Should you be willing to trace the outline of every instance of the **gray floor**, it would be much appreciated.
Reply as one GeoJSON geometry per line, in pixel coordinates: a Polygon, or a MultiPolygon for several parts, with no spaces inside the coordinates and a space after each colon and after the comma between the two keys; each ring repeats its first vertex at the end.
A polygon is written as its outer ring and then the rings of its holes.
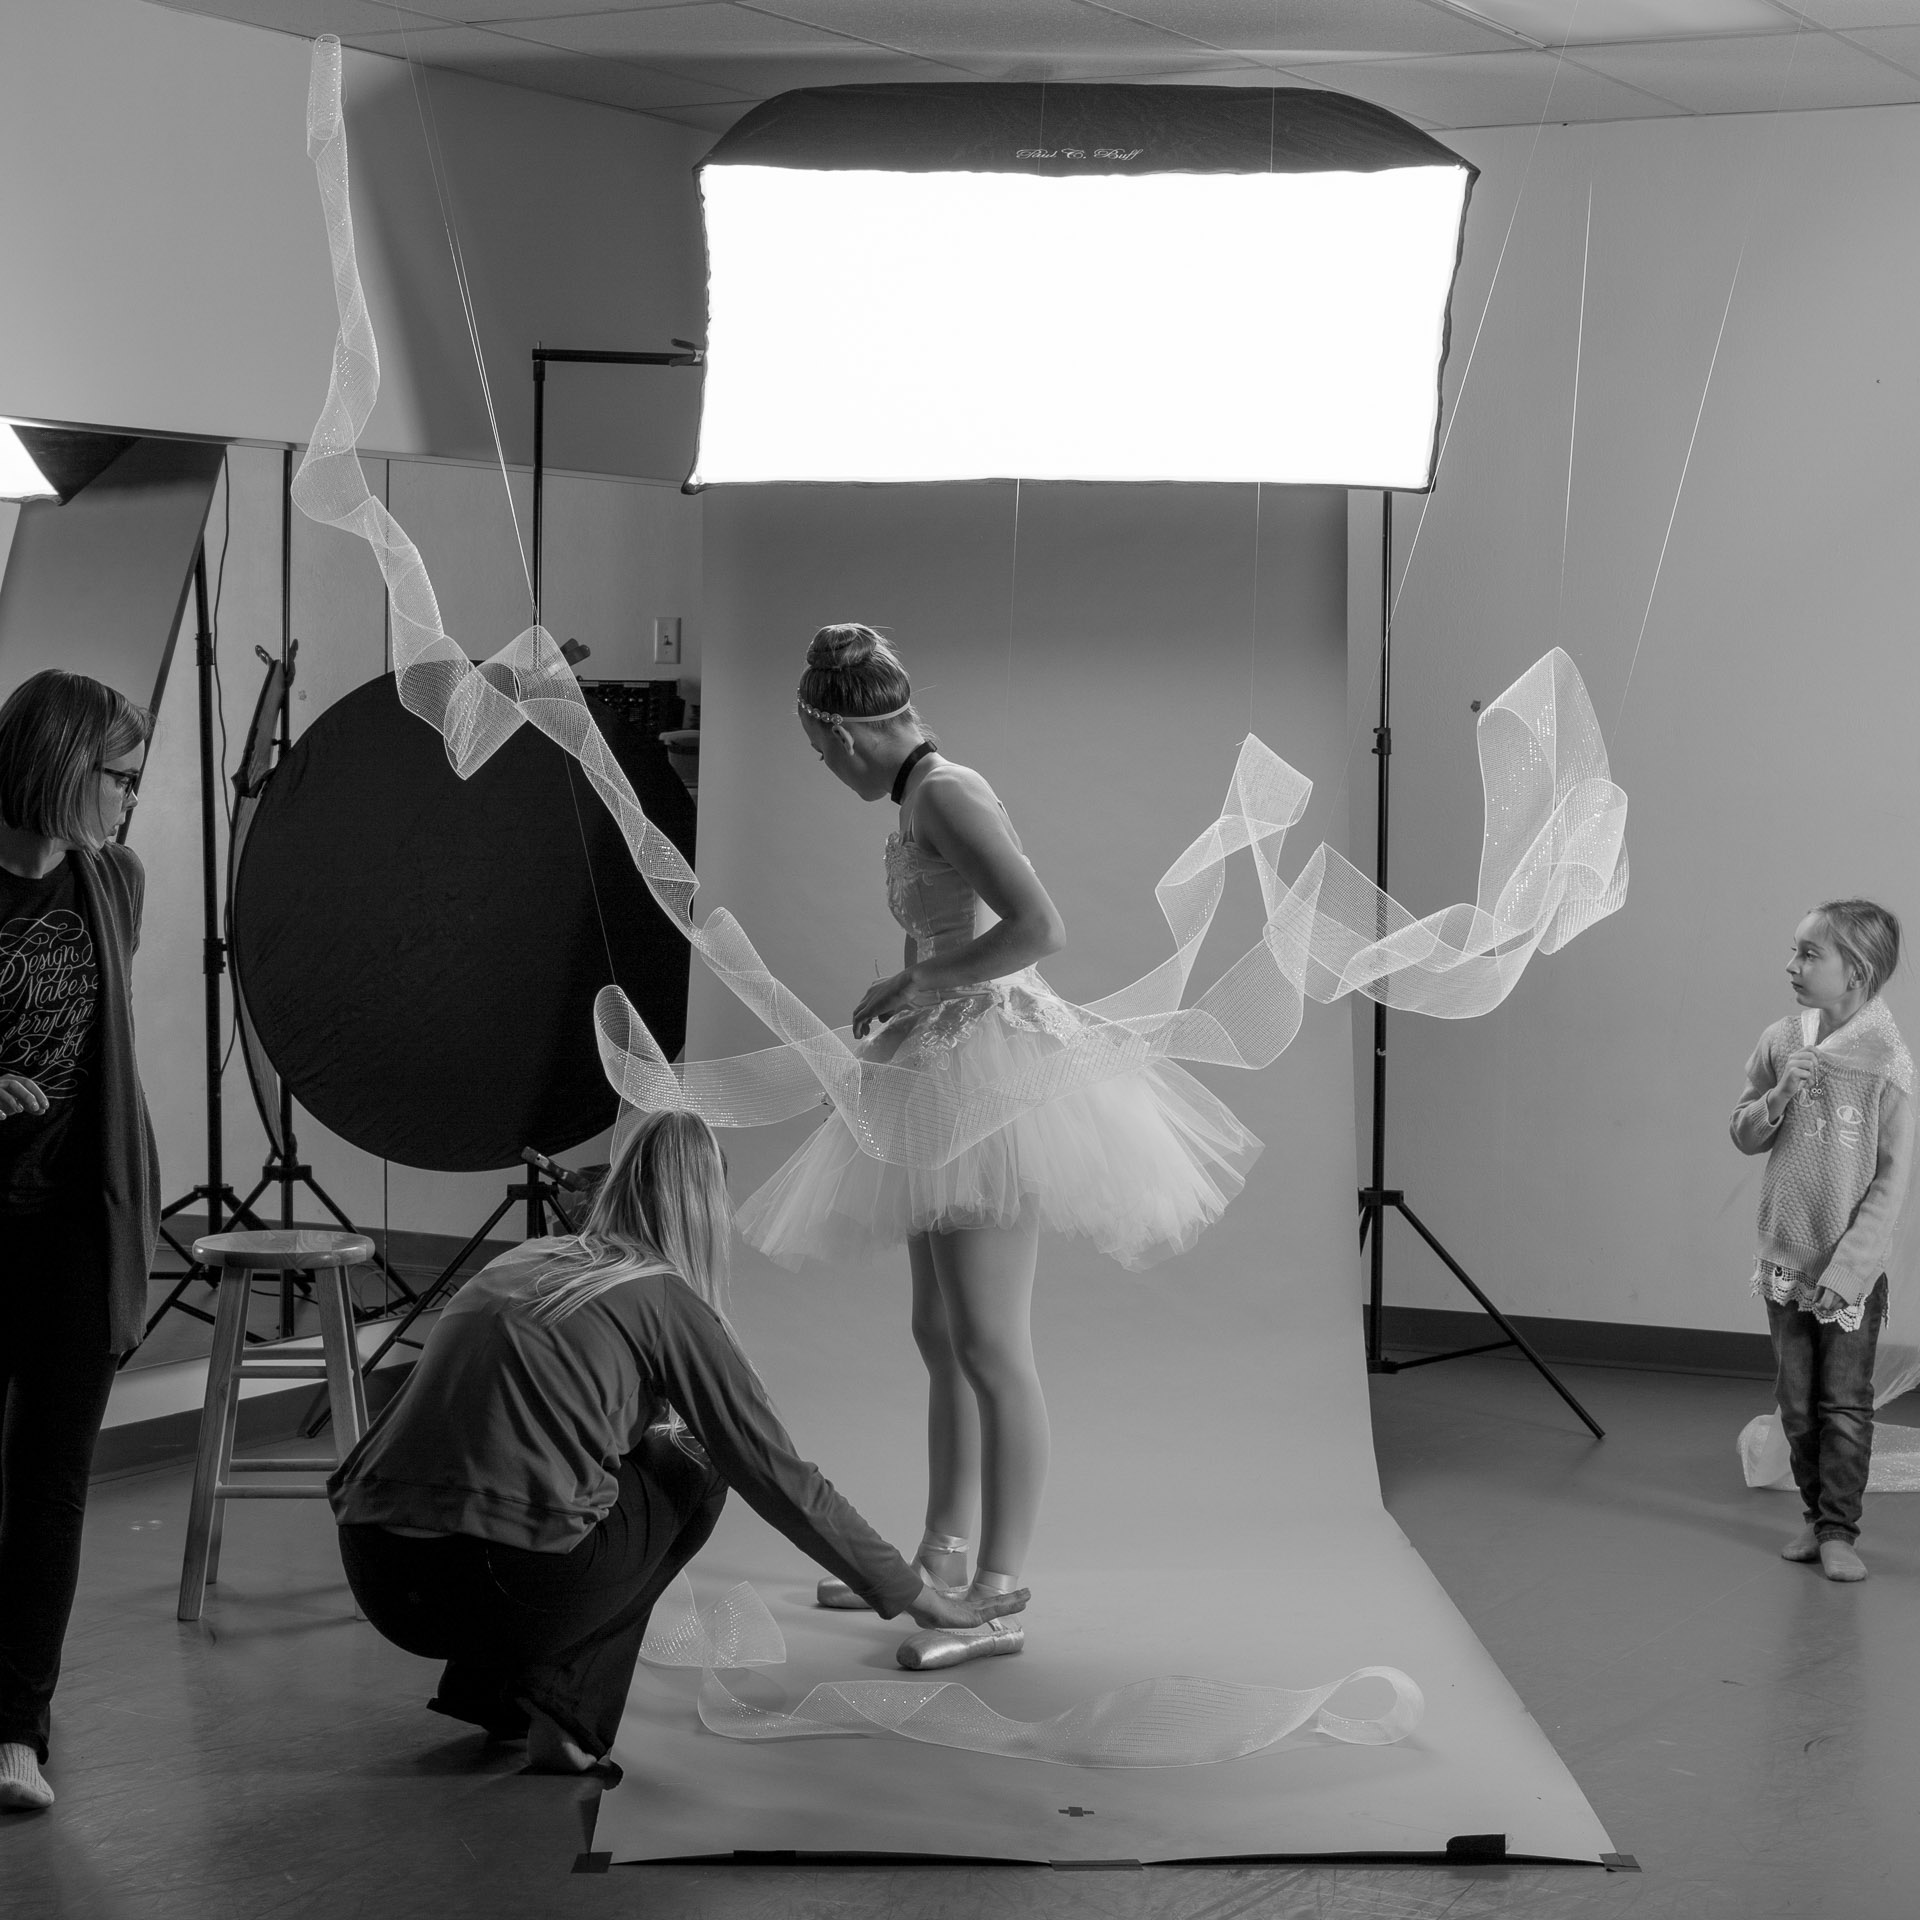
{"type": "Polygon", "coordinates": [[[232,1515],[220,1603],[197,1628],[172,1620],[186,1477],[178,1471],[105,1482],[94,1491],[84,1583],[60,1696],[53,1813],[0,1821],[0,1908],[10,1920],[442,1915],[903,1916],[1313,1916],[1315,1920],[1478,1920],[1478,1916],[1673,1916],[1675,1920],[1881,1920],[1920,1904],[1920,1497],[1886,1498],[1869,1507],[1866,1586],[1840,1589],[1772,1555],[1794,1517],[1791,1499],[1740,1487],[1732,1435],[1766,1397],[1755,1383],[1622,1372],[1569,1373],[1611,1435],[1595,1446],[1527,1369],[1501,1355],[1372,1383],[1385,1499],[1563,1754],[1639,1875],[1568,1869],[1316,1869],[1050,1873],[1046,1870],[635,1868],[572,1877],[592,1788],[520,1775],[517,1749],[489,1749],[420,1711],[429,1670],[351,1622],[323,1516],[305,1503],[258,1503],[232,1515]]]}

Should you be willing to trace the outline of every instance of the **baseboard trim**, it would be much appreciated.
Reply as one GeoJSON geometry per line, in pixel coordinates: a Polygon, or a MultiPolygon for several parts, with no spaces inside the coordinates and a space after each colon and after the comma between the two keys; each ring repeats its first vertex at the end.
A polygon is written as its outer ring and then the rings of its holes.
{"type": "MultiPolygon", "coordinates": [[[[1590,1321],[1522,1315],[1507,1316],[1543,1359],[1552,1364],[1679,1372],[1741,1378],[1771,1379],[1775,1371],[1771,1343],[1767,1334],[1590,1321]]],[[[1384,1343],[1389,1356],[1441,1352],[1501,1338],[1499,1327],[1490,1317],[1475,1311],[1410,1308],[1383,1306],[1384,1343]]]]}

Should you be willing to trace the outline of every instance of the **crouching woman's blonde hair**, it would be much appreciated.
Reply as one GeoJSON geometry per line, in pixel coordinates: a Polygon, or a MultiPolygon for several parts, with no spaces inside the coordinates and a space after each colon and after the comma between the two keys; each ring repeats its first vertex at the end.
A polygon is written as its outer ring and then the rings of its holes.
{"type": "Polygon", "coordinates": [[[730,1327],[725,1302],[731,1220],[723,1157],[713,1130],[703,1119],[683,1111],[660,1111],[642,1117],[618,1151],[591,1204],[575,1245],[559,1255],[535,1285],[537,1318],[546,1323],[561,1320],[600,1295],[645,1271],[664,1267],[675,1273],[730,1327]]]}

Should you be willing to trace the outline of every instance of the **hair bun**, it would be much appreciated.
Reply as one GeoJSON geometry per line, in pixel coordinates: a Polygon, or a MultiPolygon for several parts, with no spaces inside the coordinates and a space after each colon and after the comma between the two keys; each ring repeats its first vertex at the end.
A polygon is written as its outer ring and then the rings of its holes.
{"type": "Polygon", "coordinates": [[[860,666],[877,656],[891,653],[880,636],[873,628],[857,623],[839,623],[822,627],[814,636],[808,648],[807,663],[810,668],[843,670],[860,666]]]}

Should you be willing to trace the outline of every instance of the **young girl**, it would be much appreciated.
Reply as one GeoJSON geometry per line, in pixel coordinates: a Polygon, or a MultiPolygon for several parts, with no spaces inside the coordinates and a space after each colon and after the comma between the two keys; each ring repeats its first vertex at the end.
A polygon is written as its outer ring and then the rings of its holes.
{"type": "MultiPolygon", "coordinates": [[[[915,1560],[930,1586],[980,1598],[1016,1588],[1038,1515],[1051,1439],[1029,1328],[1040,1228],[1081,1233],[1130,1266],[1186,1249],[1239,1189],[1260,1144],[1188,1073],[1164,1063],[1116,1074],[1044,1102],[937,1164],[900,1164],[870,1155],[837,1111],[739,1213],[741,1234],[779,1262],[864,1255],[905,1241],[912,1274],[912,1331],[929,1376],[927,1530],[915,1560]],[[976,1510],[981,1527],[978,1567],[969,1586],[966,1566],[976,1510]]],[[[903,970],[871,986],[853,1010],[852,1030],[868,1058],[921,1075],[913,1110],[927,1120],[1016,1085],[1098,1024],[1054,995],[1034,967],[1065,944],[1063,922],[984,777],[941,756],[916,714],[906,671],[886,640],[866,625],[836,625],[814,636],[797,700],[804,735],[829,772],[865,802],[888,798],[901,811],[885,855],[889,905],[906,934],[903,970]]],[[[998,1619],[972,1632],[922,1632],[901,1645],[899,1663],[916,1669],[1020,1650],[1023,1628],[998,1619]]],[[[840,1582],[822,1582],[822,1605],[861,1605],[840,1582]]]]}
{"type": "Polygon", "coordinates": [[[1741,1152],[1770,1154],[1762,1186],[1755,1290],[1767,1305],[1777,1364],[1776,1398],[1807,1525],[1780,1550],[1786,1560],[1820,1563],[1828,1580],[1861,1581],[1867,1569],[1855,1549],[1873,1438],[1872,1365],[1887,1302],[1886,1270],[1909,1179],[1913,1141],[1914,1063],[1879,993],[1899,962],[1900,932],[1896,917],[1869,900],[1828,901],[1801,920],[1787,972],[1801,1011],[1767,1028],[1748,1063],[1746,1088],[1732,1118],[1732,1138],[1741,1152]]]}
{"type": "Polygon", "coordinates": [[[530,1241],[476,1274],[439,1318],[409,1379],[328,1483],[350,1586],[373,1626],[405,1650],[448,1662],[433,1707],[503,1737],[528,1736],[530,1760],[541,1771],[584,1771],[611,1750],[652,1606],[716,1524],[729,1486],[806,1552],[841,1574],[883,1615],[906,1611],[924,1626],[972,1627],[1024,1605],[1024,1593],[971,1602],[935,1593],[793,1447],[723,1316],[722,1283],[730,1221],[721,1155],[706,1123],[682,1112],[648,1115],[618,1152],[577,1237],[530,1241]]]}

